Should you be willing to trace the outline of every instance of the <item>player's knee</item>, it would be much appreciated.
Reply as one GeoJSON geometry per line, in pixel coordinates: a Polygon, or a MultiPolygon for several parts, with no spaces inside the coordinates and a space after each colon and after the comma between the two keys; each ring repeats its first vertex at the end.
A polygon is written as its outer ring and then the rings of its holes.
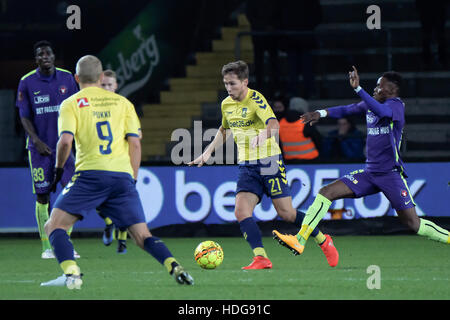
{"type": "Polygon", "coordinates": [[[138,246],[142,249],[144,249],[144,245],[145,239],[146,239],[152,236],[150,232],[150,231],[146,232],[141,232],[137,234],[133,234],[133,238],[138,246]]]}
{"type": "Polygon", "coordinates": [[[236,208],[235,211],[235,216],[238,222],[239,222],[247,218],[251,217],[251,213],[248,213],[247,211],[240,209],[236,208]]]}
{"type": "Polygon", "coordinates": [[[323,186],[319,191],[319,195],[320,194],[326,198],[330,200],[333,200],[335,192],[334,192],[333,188],[328,185],[327,186],[323,186]]]}

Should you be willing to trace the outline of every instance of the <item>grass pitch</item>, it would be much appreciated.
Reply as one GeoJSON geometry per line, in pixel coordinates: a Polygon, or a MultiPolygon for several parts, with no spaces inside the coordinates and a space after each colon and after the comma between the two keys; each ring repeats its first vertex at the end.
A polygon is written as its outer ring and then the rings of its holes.
{"type": "Polygon", "coordinates": [[[450,247],[418,236],[335,236],[334,242],[340,253],[339,265],[333,269],[329,267],[322,252],[311,238],[302,256],[294,256],[286,249],[270,238],[262,239],[274,269],[245,271],[240,268],[251,263],[252,253],[244,238],[167,238],[163,239],[174,255],[195,279],[195,286],[178,285],[167,273],[166,269],[150,256],[135,245],[132,240],[128,239],[128,253],[122,256],[116,253],[117,242],[106,248],[99,239],[73,238],[73,244],[82,257],[77,261],[84,275],[82,289],[71,291],[64,287],[40,287],[40,283],[57,277],[63,273],[55,260],[41,260],[40,255],[40,240],[0,238],[0,299],[25,300],[32,299],[71,300],[75,299],[94,300],[289,300],[324,299],[354,300],[365,299],[450,299],[450,247]],[[203,240],[214,240],[222,246],[224,251],[224,263],[216,270],[203,270],[195,262],[193,256],[195,247],[203,240]],[[367,268],[374,265],[380,268],[380,289],[369,289],[367,285],[369,277],[375,275],[367,268]]]}

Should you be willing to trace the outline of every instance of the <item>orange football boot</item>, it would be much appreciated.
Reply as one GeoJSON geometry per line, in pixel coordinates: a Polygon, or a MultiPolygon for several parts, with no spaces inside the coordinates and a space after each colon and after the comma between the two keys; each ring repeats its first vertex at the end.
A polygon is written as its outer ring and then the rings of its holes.
{"type": "Polygon", "coordinates": [[[273,230],[273,238],[278,241],[281,245],[291,250],[294,255],[297,255],[302,254],[304,250],[304,246],[300,244],[296,236],[292,235],[282,234],[277,231],[278,230],[273,230]]]}

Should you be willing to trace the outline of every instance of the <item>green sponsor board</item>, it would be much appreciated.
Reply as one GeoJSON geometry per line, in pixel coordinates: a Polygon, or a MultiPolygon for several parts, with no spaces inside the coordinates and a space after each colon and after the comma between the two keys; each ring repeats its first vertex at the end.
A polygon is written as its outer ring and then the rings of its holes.
{"type": "Polygon", "coordinates": [[[128,97],[143,89],[148,91],[159,90],[161,84],[170,74],[174,65],[184,61],[188,46],[184,39],[189,39],[193,29],[188,22],[189,12],[180,16],[179,10],[187,7],[188,1],[174,1],[154,0],[116,36],[110,42],[99,54],[104,69],[112,69],[117,73],[118,88],[117,92],[122,95],[128,97]]]}

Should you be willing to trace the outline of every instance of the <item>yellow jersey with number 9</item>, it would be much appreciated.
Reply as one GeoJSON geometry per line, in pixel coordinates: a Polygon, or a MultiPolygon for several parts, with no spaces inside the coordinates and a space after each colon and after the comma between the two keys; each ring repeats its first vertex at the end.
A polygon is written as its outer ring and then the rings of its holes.
{"type": "Polygon", "coordinates": [[[58,122],[58,130],[59,136],[64,133],[69,133],[74,136],[76,147],[76,171],[95,170],[129,173],[133,175],[129,154],[129,147],[126,137],[131,136],[139,137],[140,123],[132,103],[124,97],[117,94],[98,87],[87,87],[63,101],[60,108],[58,122]]]}
{"type": "Polygon", "coordinates": [[[263,95],[255,90],[249,88],[246,96],[243,101],[235,101],[229,96],[223,100],[221,105],[222,117],[222,127],[232,131],[236,145],[237,145],[239,162],[256,160],[280,154],[281,150],[274,136],[267,139],[264,144],[255,148],[251,148],[251,140],[262,131],[266,130],[267,124],[270,119],[276,119],[273,111],[263,95]]]}

